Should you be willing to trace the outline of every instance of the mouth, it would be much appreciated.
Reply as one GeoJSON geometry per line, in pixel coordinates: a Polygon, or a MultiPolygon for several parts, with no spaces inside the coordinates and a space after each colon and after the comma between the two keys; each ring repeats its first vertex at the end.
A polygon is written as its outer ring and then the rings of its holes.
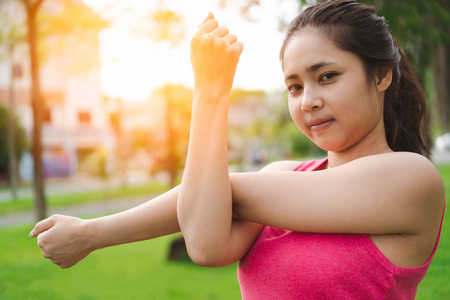
{"type": "Polygon", "coordinates": [[[334,120],[335,119],[327,118],[314,118],[316,119],[311,119],[307,124],[308,127],[313,131],[318,131],[323,130],[329,127],[333,124],[334,120]]]}

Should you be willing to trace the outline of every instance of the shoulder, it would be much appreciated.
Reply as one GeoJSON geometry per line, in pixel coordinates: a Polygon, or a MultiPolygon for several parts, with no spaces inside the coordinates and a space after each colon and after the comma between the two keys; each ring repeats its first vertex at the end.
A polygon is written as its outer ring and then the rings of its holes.
{"type": "Polygon", "coordinates": [[[434,181],[442,183],[441,177],[437,169],[431,161],[425,157],[416,153],[406,152],[393,152],[391,153],[381,154],[364,157],[353,161],[348,165],[353,165],[357,167],[363,167],[366,171],[370,170],[388,171],[396,175],[400,174],[407,179],[419,179],[432,182],[434,181]]]}
{"type": "Polygon", "coordinates": [[[267,165],[260,170],[260,172],[264,172],[281,171],[291,171],[296,168],[296,167],[302,163],[301,161],[285,160],[287,161],[279,161],[273,162],[267,165]]]}
{"type": "Polygon", "coordinates": [[[402,195],[401,190],[411,197],[405,197],[405,200],[414,201],[417,207],[430,209],[435,208],[441,208],[445,200],[445,190],[444,183],[439,172],[432,162],[422,155],[408,152],[393,152],[393,153],[374,155],[358,159],[352,162],[348,163],[348,167],[356,172],[363,172],[367,175],[375,180],[382,177],[384,182],[388,181],[394,183],[398,188],[399,196],[402,195]]]}

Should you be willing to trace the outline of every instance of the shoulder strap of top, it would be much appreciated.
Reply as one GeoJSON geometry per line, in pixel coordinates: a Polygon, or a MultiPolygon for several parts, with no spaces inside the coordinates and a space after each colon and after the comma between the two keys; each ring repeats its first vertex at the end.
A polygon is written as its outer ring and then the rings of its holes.
{"type": "Polygon", "coordinates": [[[293,171],[314,171],[321,170],[325,169],[328,161],[328,158],[322,158],[324,159],[319,159],[306,161],[299,164],[293,171]]]}

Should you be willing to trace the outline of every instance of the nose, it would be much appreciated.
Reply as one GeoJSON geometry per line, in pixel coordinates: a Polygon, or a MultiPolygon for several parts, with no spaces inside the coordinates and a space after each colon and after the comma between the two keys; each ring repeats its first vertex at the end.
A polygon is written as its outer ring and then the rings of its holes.
{"type": "Polygon", "coordinates": [[[311,111],[322,108],[323,106],[323,101],[321,97],[311,88],[307,90],[306,87],[303,92],[303,94],[301,106],[301,110],[307,112],[307,111],[311,111]]]}

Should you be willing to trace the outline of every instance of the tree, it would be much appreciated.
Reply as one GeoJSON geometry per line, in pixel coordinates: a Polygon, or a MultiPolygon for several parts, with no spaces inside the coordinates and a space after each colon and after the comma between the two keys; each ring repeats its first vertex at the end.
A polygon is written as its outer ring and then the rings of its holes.
{"type": "MultiPolygon", "coordinates": [[[[21,124],[16,116],[12,116],[15,125],[14,140],[16,146],[13,154],[18,161],[27,147],[28,143],[26,135],[25,130],[21,124]]],[[[9,165],[10,158],[9,160],[10,153],[9,140],[5,139],[4,142],[0,143],[0,177],[5,177],[9,173],[10,163],[9,165]]],[[[0,105],[0,136],[7,136],[8,129],[9,125],[10,113],[5,106],[0,105]]]]}
{"type": "Polygon", "coordinates": [[[169,174],[170,180],[170,187],[175,187],[178,173],[184,166],[187,153],[187,148],[189,136],[193,91],[180,85],[167,84],[162,87],[154,91],[151,101],[163,101],[165,108],[161,122],[161,127],[157,129],[159,134],[155,133],[155,136],[159,136],[158,145],[156,149],[150,149],[155,159],[155,164],[152,172],[165,171],[169,174]]]}
{"type": "MultiPolygon", "coordinates": [[[[29,53],[31,76],[31,102],[33,114],[32,153],[34,163],[33,168],[34,179],[33,184],[37,220],[44,219],[47,215],[47,207],[44,189],[44,177],[42,155],[42,123],[43,119],[44,103],[41,92],[39,68],[42,59],[39,55],[38,47],[43,46],[41,49],[45,49],[45,43],[40,43],[45,39],[39,29],[39,25],[47,25],[47,27],[43,26],[44,31],[47,35],[64,34],[69,34],[94,28],[98,33],[99,23],[98,19],[94,18],[92,14],[86,14],[86,10],[80,7],[86,7],[82,2],[77,0],[67,1],[57,0],[63,7],[62,12],[67,14],[63,16],[56,14],[44,14],[41,22],[39,12],[44,0],[22,0],[27,16],[27,24],[29,53]],[[57,32],[53,31],[57,28],[57,32]]],[[[77,44],[72,42],[72,46],[77,44]]],[[[46,51],[50,52],[49,47],[46,51]]]]}
{"type": "Polygon", "coordinates": [[[11,11],[16,9],[17,3],[12,1],[4,1],[0,3],[0,44],[6,45],[7,53],[7,58],[9,59],[10,67],[9,98],[9,116],[8,121],[9,169],[9,179],[13,200],[17,200],[17,159],[14,154],[17,148],[15,138],[17,129],[15,125],[15,100],[14,83],[15,79],[21,77],[22,70],[20,66],[16,64],[14,58],[16,45],[25,41],[25,31],[23,27],[23,21],[17,14],[13,16],[11,11]]]}
{"type": "MultiPolygon", "coordinates": [[[[184,158],[187,153],[191,105],[193,95],[192,91],[186,89],[181,86],[172,84],[167,84],[153,92],[155,96],[161,99],[165,102],[165,118],[163,127],[165,130],[165,146],[159,154],[157,160],[156,169],[162,169],[168,172],[170,180],[170,188],[175,187],[179,170],[184,167],[184,158]]],[[[183,25],[182,27],[183,18],[174,12],[161,7],[155,12],[150,13],[147,17],[148,20],[140,20],[152,25],[149,27],[141,25],[139,33],[143,36],[147,36],[159,42],[166,42],[160,46],[166,46],[169,50],[178,44],[181,40],[184,34],[183,25]]]]}
{"type": "Polygon", "coordinates": [[[44,189],[44,179],[42,155],[42,129],[43,111],[41,90],[39,72],[39,63],[37,50],[38,38],[38,24],[36,21],[38,11],[44,0],[22,0],[26,8],[28,36],[29,53],[31,76],[31,100],[33,115],[33,122],[32,142],[33,170],[34,179],[33,180],[33,188],[35,200],[36,214],[37,220],[41,220],[47,217],[47,207],[44,189]]]}
{"type": "Polygon", "coordinates": [[[417,74],[421,80],[425,90],[430,90],[434,91],[433,97],[433,106],[432,114],[439,127],[439,131],[446,132],[450,132],[450,79],[449,75],[450,65],[450,37],[448,29],[450,26],[450,0],[432,0],[428,1],[414,0],[399,0],[395,1],[379,0],[365,0],[364,3],[377,6],[379,14],[385,16],[392,32],[394,36],[406,51],[407,55],[417,68],[417,74]],[[432,76],[431,80],[427,80],[426,75],[427,69],[431,71],[432,76]]]}

